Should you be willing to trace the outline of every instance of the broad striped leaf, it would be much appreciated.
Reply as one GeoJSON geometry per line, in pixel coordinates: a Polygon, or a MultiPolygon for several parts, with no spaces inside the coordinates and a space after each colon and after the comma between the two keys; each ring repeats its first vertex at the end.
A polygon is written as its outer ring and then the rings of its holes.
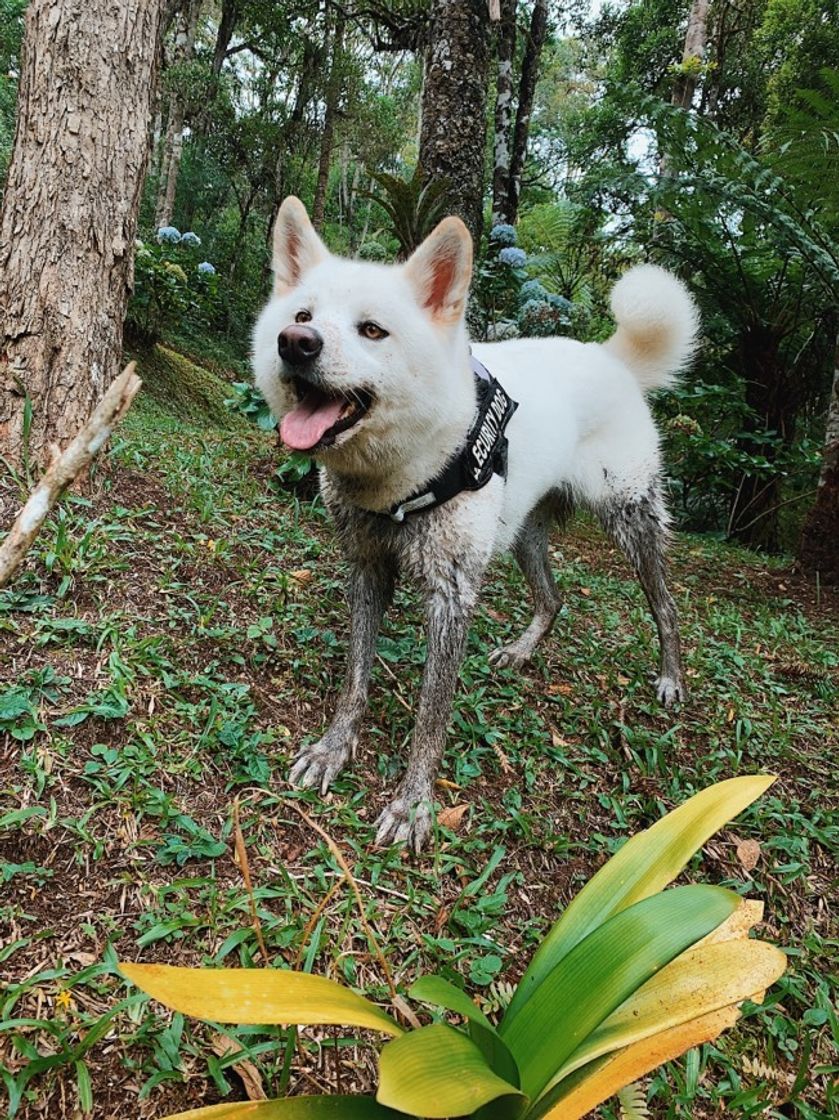
{"type": "Polygon", "coordinates": [[[710,886],[699,885],[675,888],[638,902],[601,925],[567,954],[539,985],[510,1024],[505,1020],[499,1032],[509,1047],[520,1071],[522,1091],[532,1099],[537,1097],[569,1057],[618,1006],[665,965],[721,923],[736,909],[741,899],[733,892],[710,886]]]}
{"type": "Polygon", "coordinates": [[[468,1021],[470,1036],[479,1048],[493,1071],[504,1080],[518,1087],[520,1082],[518,1069],[511,1053],[488,1018],[465,993],[443,977],[436,975],[422,976],[407,992],[411,998],[450,1010],[468,1021]]]}
{"type": "Polygon", "coordinates": [[[774,776],[758,775],[730,779],[701,791],[646,830],[634,836],[606,863],[573,900],[539,947],[515,993],[504,1019],[505,1024],[515,1019],[530,996],[561,959],[588,934],[614,915],[639,901],[660,891],[674,879],[708,838],[758,797],[776,780],[774,776]]]}
{"type": "Polygon", "coordinates": [[[764,991],[782,975],[786,966],[786,956],[774,946],[756,940],[740,939],[693,948],[682,954],[643,985],[594,1030],[549,1083],[549,1088],[594,1059],[725,1007],[741,1002],[757,991],[764,991]]]}
{"type": "Polygon", "coordinates": [[[380,1055],[378,1101],[383,1105],[414,1116],[436,1119],[469,1115],[489,1102],[508,1095],[522,1098],[515,1086],[498,1077],[490,1068],[477,1046],[463,1033],[443,1024],[435,1024],[407,1033],[385,1045],[380,1055]]]}
{"type": "Polygon", "coordinates": [[[332,1095],[328,1096],[298,1096],[269,1101],[224,1103],[169,1115],[165,1120],[402,1120],[395,1113],[377,1103],[374,1098],[366,1096],[353,1096],[332,1095]]]}
{"type": "Polygon", "coordinates": [[[318,1024],[364,1027],[395,1036],[402,1033],[401,1027],[375,1004],[346,987],[326,978],[295,971],[275,969],[195,969],[156,964],[120,963],[119,968],[126,977],[155,999],[173,1009],[194,1017],[220,1023],[306,1025],[318,1024]]]}
{"type": "Polygon", "coordinates": [[[606,1057],[597,1059],[568,1078],[539,1100],[523,1120],[579,1120],[623,1088],[664,1063],[677,1058],[691,1048],[714,1039],[724,1030],[733,1025],[740,1016],[739,1006],[735,1005],[715,1011],[651,1037],[606,1057]]]}

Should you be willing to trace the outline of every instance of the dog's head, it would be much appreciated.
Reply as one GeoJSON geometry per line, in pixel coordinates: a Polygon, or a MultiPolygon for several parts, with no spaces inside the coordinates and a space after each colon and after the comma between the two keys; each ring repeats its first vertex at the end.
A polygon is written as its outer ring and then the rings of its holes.
{"type": "Polygon", "coordinates": [[[425,441],[437,439],[452,421],[451,410],[470,416],[473,399],[468,369],[464,315],[473,262],[470,233],[457,217],[443,220],[405,264],[391,266],[339,258],[329,253],[314,230],[301,201],[291,196],[281,205],[275,225],[273,251],[274,291],[254,327],[253,362],[257,383],[280,422],[281,437],[288,447],[310,453],[341,470],[369,473],[377,464],[386,469],[396,454],[409,456],[425,441]]]}

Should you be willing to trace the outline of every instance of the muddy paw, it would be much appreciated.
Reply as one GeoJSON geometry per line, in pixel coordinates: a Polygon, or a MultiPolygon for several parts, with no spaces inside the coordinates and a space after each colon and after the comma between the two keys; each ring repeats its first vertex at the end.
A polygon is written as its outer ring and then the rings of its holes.
{"type": "Polygon", "coordinates": [[[430,790],[427,796],[419,798],[408,798],[399,796],[381,813],[376,822],[377,832],[375,844],[382,847],[394,844],[403,844],[412,851],[416,853],[420,852],[430,833],[433,821],[433,807],[430,790]]]}
{"type": "Polygon", "coordinates": [[[489,655],[488,662],[493,668],[520,668],[529,662],[533,651],[516,641],[495,650],[489,655]]]}
{"type": "Polygon", "coordinates": [[[290,783],[299,788],[308,788],[319,789],[322,796],[326,793],[331,783],[353,756],[355,743],[344,739],[339,740],[328,734],[316,743],[302,748],[292,766],[289,776],[290,783]]]}
{"type": "Polygon", "coordinates": [[[686,689],[681,679],[663,675],[658,678],[656,685],[657,697],[660,703],[666,708],[672,707],[675,703],[684,702],[687,697],[686,689]]]}

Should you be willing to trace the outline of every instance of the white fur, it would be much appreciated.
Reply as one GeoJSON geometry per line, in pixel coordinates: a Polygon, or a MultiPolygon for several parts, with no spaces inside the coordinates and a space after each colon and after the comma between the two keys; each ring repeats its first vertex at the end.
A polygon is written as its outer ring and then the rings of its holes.
{"type": "MultiPolygon", "coordinates": [[[[286,200],[277,219],[283,236],[275,240],[277,289],[258,320],[253,336],[253,363],[257,383],[279,418],[293,406],[294,396],[282,378],[276,338],[301,309],[311,312],[311,325],[323,335],[322,372],[335,387],[365,388],[376,396],[373,408],[356,426],[339,435],[333,447],[318,453],[318,459],[344,495],[363,508],[383,512],[415,491],[438,472],[462,442],[473,414],[474,392],[462,311],[472,256],[467,231],[456,219],[446,219],[406,265],[388,266],[340,259],[328,254],[312,230],[299,202],[286,200]],[[358,324],[370,318],[390,333],[383,341],[372,341],[359,335],[358,324]],[[302,248],[296,260],[288,262],[288,241],[302,248]]],[[[527,514],[547,492],[567,485],[583,503],[595,505],[643,494],[659,470],[658,435],[643,392],[667,384],[693,353],[698,320],[694,304],[680,281],[660,268],[646,264],[628,271],[611,294],[618,330],[606,344],[585,344],[564,338],[526,339],[476,345],[474,352],[520,405],[509,425],[509,468],[500,514],[496,500],[474,503],[494,523],[482,527],[497,551],[511,546],[527,514]]]]}

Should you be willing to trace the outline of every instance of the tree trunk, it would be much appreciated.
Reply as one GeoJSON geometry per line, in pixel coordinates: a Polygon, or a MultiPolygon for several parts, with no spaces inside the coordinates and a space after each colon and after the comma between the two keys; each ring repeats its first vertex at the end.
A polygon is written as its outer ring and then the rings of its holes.
{"type": "Polygon", "coordinates": [[[326,197],[333,144],[335,120],[343,86],[343,50],[344,18],[339,12],[336,16],[332,42],[332,54],[329,74],[325,96],[324,121],[322,134],[316,187],[311,217],[314,228],[319,231],[323,224],[326,197]]]}
{"type": "Polygon", "coordinates": [[[535,0],[530,27],[523,57],[509,176],[509,192],[506,219],[512,225],[517,219],[521,190],[521,183],[527,148],[529,132],[541,55],[547,33],[547,0],[535,0]]]}
{"type": "Polygon", "coordinates": [[[675,79],[671,100],[673,105],[687,110],[691,107],[697,83],[697,74],[693,68],[703,57],[707,42],[707,28],[709,0],[693,0],[689,14],[682,59],[682,68],[675,79]]]}
{"type": "Polygon", "coordinates": [[[147,162],[164,0],[32,0],[27,10],[15,141],[0,218],[0,451],[12,463],[21,463],[25,449],[33,458],[46,459],[49,446],[74,432],[86,419],[119,369],[124,312],[132,280],[133,249],[141,190],[147,162]],[[32,402],[33,418],[28,449],[23,448],[25,393],[32,402]]]}
{"type": "Polygon", "coordinates": [[[214,82],[219,78],[235,28],[236,23],[240,14],[240,0],[222,0],[221,13],[214,50],[211,71],[214,82]]]}
{"type": "Polygon", "coordinates": [[[449,188],[451,209],[462,217],[478,246],[482,230],[487,94],[489,62],[488,10],[486,0],[432,0],[430,8],[430,40],[425,62],[421,110],[419,164],[426,179],[446,181],[449,188]]]}
{"type": "MultiPolygon", "coordinates": [[[[759,451],[772,463],[776,453],[771,444],[763,448],[756,440],[767,432],[777,433],[785,442],[792,438],[787,418],[796,416],[789,397],[790,387],[784,375],[785,367],[779,352],[780,340],[775,331],[761,323],[754,323],[742,332],[738,345],[738,366],[745,379],[745,400],[751,411],[743,423],[743,434],[737,439],[737,446],[751,455],[759,451]]],[[[779,550],[778,518],[781,478],[778,473],[746,474],[732,505],[729,517],[730,537],[748,546],[774,552],[779,550]]]]}
{"type": "Polygon", "coordinates": [[[797,559],[801,568],[808,573],[818,573],[821,580],[826,583],[839,584],[839,336],[837,342],[831,400],[829,406],[823,458],[816,498],[805,523],[799,547],[797,559]]]}
{"type": "Polygon", "coordinates": [[[513,97],[513,61],[515,46],[517,0],[502,0],[496,36],[496,95],[495,99],[492,224],[506,223],[508,219],[508,201],[510,193],[510,150],[513,97]]]}
{"type": "MultiPolygon", "coordinates": [[[[164,147],[155,216],[155,223],[157,228],[171,224],[174,211],[175,197],[183,147],[183,137],[186,115],[186,93],[174,87],[170,92],[167,125],[163,143],[164,147]]],[[[179,11],[175,42],[170,67],[182,66],[193,58],[195,38],[202,0],[188,0],[179,11]]]]}

